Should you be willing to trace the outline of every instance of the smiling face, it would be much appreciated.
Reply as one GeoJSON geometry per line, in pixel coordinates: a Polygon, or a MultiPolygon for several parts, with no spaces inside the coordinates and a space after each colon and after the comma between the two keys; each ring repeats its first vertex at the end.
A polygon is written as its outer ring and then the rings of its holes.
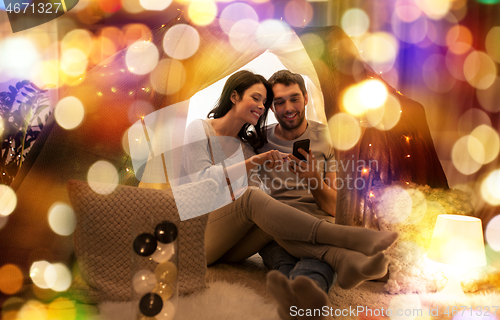
{"type": "Polygon", "coordinates": [[[297,83],[286,86],[280,83],[276,83],[273,87],[274,96],[273,105],[273,111],[278,122],[283,130],[292,131],[304,129],[307,127],[307,122],[305,122],[305,106],[308,100],[307,94],[304,95],[300,89],[297,83]]]}
{"type": "Polygon", "coordinates": [[[233,104],[234,111],[237,117],[244,121],[245,123],[249,123],[255,126],[260,117],[265,111],[264,103],[265,103],[267,96],[267,92],[265,86],[261,83],[256,83],[244,91],[243,95],[244,96],[240,97],[235,90],[231,96],[231,100],[233,104]]]}

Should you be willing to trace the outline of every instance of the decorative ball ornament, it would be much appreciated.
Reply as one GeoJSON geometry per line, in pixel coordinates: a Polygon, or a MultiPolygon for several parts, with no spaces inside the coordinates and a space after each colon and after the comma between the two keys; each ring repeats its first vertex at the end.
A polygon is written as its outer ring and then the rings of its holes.
{"type": "Polygon", "coordinates": [[[174,243],[162,244],[164,243],[159,243],[156,250],[151,256],[151,257],[155,262],[159,263],[163,263],[169,261],[175,252],[175,250],[174,243]]]}
{"type": "Polygon", "coordinates": [[[152,291],[157,285],[157,281],[156,277],[154,273],[148,270],[143,269],[135,273],[132,280],[133,287],[136,292],[140,294],[144,294],[152,291]]]}
{"type": "Polygon", "coordinates": [[[157,242],[156,238],[152,235],[147,233],[143,233],[136,237],[133,244],[133,248],[136,253],[142,256],[149,256],[154,253],[157,247],[157,242]]]}
{"type": "Polygon", "coordinates": [[[173,303],[169,301],[166,301],[163,306],[162,310],[161,311],[156,317],[157,320],[171,320],[174,318],[175,314],[175,307],[173,303]]]}
{"type": "Polygon", "coordinates": [[[163,243],[165,244],[170,243],[176,240],[178,233],[177,226],[173,223],[168,221],[164,221],[156,226],[155,231],[155,235],[159,242],[163,243]]]}
{"type": "Polygon", "coordinates": [[[153,293],[148,293],[142,297],[139,303],[139,308],[142,314],[148,317],[153,317],[157,315],[162,311],[163,307],[163,301],[161,297],[157,294],[153,293]]]}
{"type": "Polygon", "coordinates": [[[177,278],[177,268],[175,264],[169,261],[160,264],[156,267],[154,272],[157,278],[160,282],[163,282],[169,284],[174,282],[177,278]]]}
{"type": "Polygon", "coordinates": [[[174,287],[170,284],[162,282],[161,282],[157,284],[153,291],[155,293],[161,296],[163,300],[167,300],[171,298],[174,292],[174,287]]]}

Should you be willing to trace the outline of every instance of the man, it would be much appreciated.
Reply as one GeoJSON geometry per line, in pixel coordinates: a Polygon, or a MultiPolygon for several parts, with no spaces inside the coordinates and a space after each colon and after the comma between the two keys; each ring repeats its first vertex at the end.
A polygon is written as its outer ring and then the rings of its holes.
{"type": "MultiPolygon", "coordinates": [[[[317,122],[305,120],[305,107],[308,101],[308,97],[303,78],[298,74],[294,74],[287,70],[281,70],[272,75],[269,81],[273,87],[274,97],[272,109],[279,124],[268,125],[267,132],[268,143],[258,152],[265,152],[272,149],[291,154],[295,140],[310,139],[310,150],[298,150],[307,159],[306,163],[291,155],[288,163],[279,164],[272,170],[263,165],[260,169],[261,178],[271,190],[271,196],[289,205],[317,217],[334,223],[336,196],[336,191],[333,187],[335,180],[335,172],[330,170],[335,169],[333,148],[331,144],[327,126],[317,122]]],[[[336,275],[331,267],[325,262],[315,259],[298,259],[292,256],[273,241],[260,252],[265,264],[272,269],[276,269],[292,280],[301,275],[305,276],[315,281],[320,288],[327,293],[335,281],[336,275]]]]}

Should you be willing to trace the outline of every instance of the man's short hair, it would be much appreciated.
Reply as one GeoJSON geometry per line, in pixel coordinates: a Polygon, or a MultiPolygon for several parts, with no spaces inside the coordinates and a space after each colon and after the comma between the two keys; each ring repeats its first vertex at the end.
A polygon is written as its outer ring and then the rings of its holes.
{"type": "Polygon", "coordinates": [[[270,84],[274,87],[275,84],[279,83],[284,85],[287,86],[295,84],[298,84],[299,87],[304,96],[308,93],[307,92],[305,85],[304,80],[300,74],[293,73],[288,70],[284,69],[286,70],[281,70],[274,73],[269,79],[270,84]]]}

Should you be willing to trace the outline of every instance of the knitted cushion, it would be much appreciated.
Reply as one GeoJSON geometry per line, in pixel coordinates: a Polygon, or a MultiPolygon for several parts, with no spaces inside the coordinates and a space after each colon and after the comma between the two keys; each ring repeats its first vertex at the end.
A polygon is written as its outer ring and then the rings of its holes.
{"type": "MultiPolygon", "coordinates": [[[[205,286],[206,261],[204,247],[204,232],[208,218],[206,214],[181,222],[171,190],[158,190],[123,186],[119,186],[109,195],[95,193],[86,182],[71,180],[68,184],[69,197],[77,217],[77,227],[74,234],[75,252],[81,274],[76,276],[70,291],[74,299],[87,303],[98,303],[104,301],[130,301],[133,295],[132,282],[133,273],[143,269],[153,270],[158,263],[134,253],[132,247],[133,241],[137,235],[146,232],[154,234],[154,229],[157,224],[165,220],[173,221],[178,227],[178,286],[180,294],[191,293],[205,286]]],[[[181,187],[195,189],[200,199],[206,199],[205,203],[197,203],[197,206],[211,206],[215,181],[209,180],[195,184],[185,185],[181,187]]],[[[186,206],[190,199],[184,199],[182,206],[186,206]]]]}

